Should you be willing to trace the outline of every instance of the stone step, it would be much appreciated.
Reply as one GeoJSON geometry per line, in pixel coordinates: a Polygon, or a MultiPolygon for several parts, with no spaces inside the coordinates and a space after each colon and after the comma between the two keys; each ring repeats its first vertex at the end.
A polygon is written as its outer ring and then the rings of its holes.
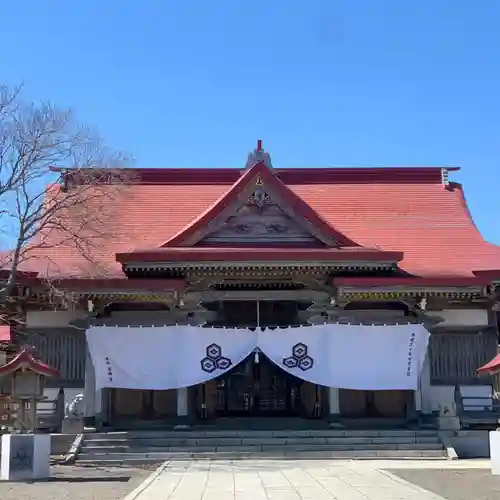
{"type": "Polygon", "coordinates": [[[321,444],[342,442],[355,443],[383,443],[387,442],[402,443],[428,443],[439,442],[439,436],[436,434],[432,436],[419,436],[371,437],[285,437],[237,437],[233,438],[215,437],[185,437],[159,438],[155,439],[149,438],[115,439],[106,439],[96,438],[86,435],[85,440],[86,443],[94,443],[97,445],[105,445],[129,443],[137,443],[137,445],[152,446],[188,446],[200,444],[206,445],[207,444],[218,443],[222,445],[243,444],[293,444],[297,443],[312,444],[321,444]]]}
{"type": "Polygon", "coordinates": [[[195,430],[161,431],[151,430],[96,433],[86,435],[96,439],[137,439],[142,438],[159,439],[182,438],[191,438],[195,439],[202,438],[289,438],[316,437],[320,438],[347,437],[379,437],[383,438],[396,437],[422,437],[437,436],[436,430],[342,430],[327,429],[323,430],[276,430],[272,431],[252,430],[211,430],[203,431],[195,430]]]}
{"type": "Polygon", "coordinates": [[[283,458],[312,459],[316,458],[335,459],[406,459],[446,459],[446,452],[436,430],[347,430],[333,429],[311,430],[201,430],[144,430],[87,434],[77,460],[78,464],[83,465],[87,464],[98,465],[158,463],[167,460],[214,459],[248,459],[283,458]]]}
{"type": "Polygon", "coordinates": [[[77,461],[78,465],[100,465],[114,465],[150,463],[161,462],[166,460],[217,459],[269,459],[278,458],[301,459],[365,459],[446,459],[446,451],[440,450],[336,450],[292,450],[261,452],[237,452],[233,451],[227,452],[195,452],[191,453],[183,452],[144,453],[88,454],[80,454],[77,461]]]}
{"type": "Polygon", "coordinates": [[[431,443],[440,443],[439,436],[417,437],[395,437],[391,438],[383,437],[330,437],[326,438],[310,437],[276,438],[278,437],[264,438],[220,438],[216,437],[152,439],[148,438],[124,439],[89,439],[87,435],[83,446],[97,446],[101,447],[114,446],[155,447],[161,447],[182,446],[186,447],[199,446],[268,445],[287,445],[302,444],[306,445],[335,444],[379,444],[394,443],[398,444],[431,443]]]}
{"type": "Polygon", "coordinates": [[[440,443],[412,444],[325,444],[315,445],[299,444],[286,446],[272,445],[222,446],[198,446],[189,448],[180,446],[162,447],[139,447],[127,446],[105,447],[86,446],[82,448],[80,455],[85,454],[101,454],[99,455],[122,453],[132,453],[141,454],[175,452],[195,453],[204,452],[235,452],[282,451],[333,451],[338,450],[342,451],[375,450],[443,450],[443,445],[440,443]]]}

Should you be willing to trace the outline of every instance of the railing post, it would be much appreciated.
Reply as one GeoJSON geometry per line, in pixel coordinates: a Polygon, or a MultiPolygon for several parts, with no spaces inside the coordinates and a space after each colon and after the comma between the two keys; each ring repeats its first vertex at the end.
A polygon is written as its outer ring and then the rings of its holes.
{"type": "Polygon", "coordinates": [[[64,388],[59,388],[59,389],[55,403],[55,417],[58,429],[59,427],[60,429],[65,413],[65,397],[64,388]]]}
{"type": "Polygon", "coordinates": [[[463,403],[463,398],[458,384],[455,384],[454,391],[454,396],[455,408],[456,416],[460,418],[462,416],[464,408],[463,403]]]}

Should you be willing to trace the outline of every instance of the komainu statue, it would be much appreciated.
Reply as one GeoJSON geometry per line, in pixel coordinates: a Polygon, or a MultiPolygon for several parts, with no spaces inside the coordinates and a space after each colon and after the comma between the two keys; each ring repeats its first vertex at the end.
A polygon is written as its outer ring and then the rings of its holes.
{"type": "Polygon", "coordinates": [[[76,395],[74,399],[70,403],[66,403],[65,408],[65,418],[84,418],[84,394],[81,393],[76,395]]]}

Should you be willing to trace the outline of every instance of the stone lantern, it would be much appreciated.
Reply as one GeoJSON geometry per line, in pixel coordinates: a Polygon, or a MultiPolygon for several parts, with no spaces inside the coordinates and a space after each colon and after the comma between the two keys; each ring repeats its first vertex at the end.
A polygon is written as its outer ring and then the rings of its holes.
{"type": "Polygon", "coordinates": [[[2,435],[0,479],[5,480],[30,480],[44,478],[50,476],[50,459],[51,443],[49,434],[35,434],[37,423],[36,410],[37,402],[44,399],[44,382],[46,377],[59,377],[59,371],[34,358],[32,347],[24,347],[12,360],[0,367],[0,377],[10,379],[11,393],[11,400],[19,404],[19,412],[17,416],[17,422],[20,433],[2,435]]]}

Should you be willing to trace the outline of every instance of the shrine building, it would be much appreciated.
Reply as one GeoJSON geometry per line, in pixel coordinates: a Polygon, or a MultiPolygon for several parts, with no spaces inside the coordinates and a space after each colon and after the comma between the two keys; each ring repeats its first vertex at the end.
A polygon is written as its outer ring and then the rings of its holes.
{"type": "MultiPolygon", "coordinates": [[[[500,247],[484,241],[470,215],[461,184],[448,180],[449,174],[459,177],[458,168],[425,167],[389,168],[274,168],[260,141],[241,168],[165,169],[129,169],[130,181],[121,186],[108,186],[118,194],[96,198],[95,210],[106,215],[99,230],[107,235],[103,242],[88,249],[91,260],[71,243],[63,242],[38,249],[36,258],[27,262],[19,277],[17,306],[25,316],[24,333],[34,334],[31,338],[39,358],[60,371],[60,378],[47,381],[54,391],[63,386],[68,394],[84,393],[87,420],[121,429],[147,422],[213,421],[235,417],[286,417],[352,421],[359,419],[405,421],[416,416],[429,418],[455,409],[456,388],[466,397],[492,397],[492,377],[478,377],[476,370],[496,356],[498,343],[495,282],[500,280],[500,247]],[[206,334],[208,357],[221,354],[219,343],[210,341],[210,331],[233,328],[253,332],[264,329],[303,328],[302,338],[292,348],[299,361],[307,352],[309,327],[327,324],[391,328],[397,325],[422,325],[430,334],[418,371],[418,385],[410,389],[383,385],[383,389],[324,386],[306,378],[314,357],[293,373],[294,361],[275,364],[265,349],[254,348],[243,360],[200,365],[207,378],[189,387],[161,389],[146,374],[138,386],[114,387],[96,383],[96,362],[87,346],[86,332],[95,327],[132,329],[134,358],[144,362],[148,339],[140,328],[170,328],[191,325],[206,334]],[[63,291],[72,301],[54,299],[53,287],[63,291]]],[[[378,356],[361,344],[351,346],[345,369],[375,380],[369,358],[378,356]]],[[[122,347],[117,340],[115,373],[138,362],[118,357],[122,347]]],[[[78,180],[68,172],[66,190],[79,189],[78,180]]],[[[176,361],[188,365],[180,350],[176,361]]],[[[57,234],[45,235],[56,243],[57,234]]]]}

